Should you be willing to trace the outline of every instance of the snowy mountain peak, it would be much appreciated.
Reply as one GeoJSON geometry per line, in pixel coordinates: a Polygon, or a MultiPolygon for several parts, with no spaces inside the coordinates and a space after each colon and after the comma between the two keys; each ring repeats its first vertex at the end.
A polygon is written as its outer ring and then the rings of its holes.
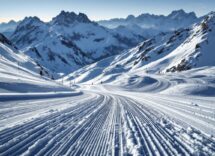
{"type": "Polygon", "coordinates": [[[138,19],[136,20],[143,21],[147,19],[147,20],[156,19],[162,18],[166,17],[162,15],[157,15],[146,13],[142,13],[144,14],[141,14],[135,18],[138,19]]]}
{"type": "Polygon", "coordinates": [[[197,18],[195,13],[194,12],[186,13],[184,10],[180,9],[181,10],[171,11],[173,12],[169,14],[168,17],[168,18],[175,19],[183,19],[187,17],[190,18],[196,19],[197,18]]]}
{"type": "Polygon", "coordinates": [[[43,23],[38,17],[34,16],[35,17],[25,17],[23,21],[19,24],[19,28],[21,26],[34,25],[34,26],[39,24],[42,23],[43,23]]]}
{"type": "Polygon", "coordinates": [[[17,22],[13,20],[11,20],[7,23],[1,23],[4,24],[16,24],[17,22]]]}
{"type": "Polygon", "coordinates": [[[211,12],[205,16],[204,15],[204,20],[208,21],[215,20],[215,12],[213,11],[211,12]]]}
{"type": "Polygon", "coordinates": [[[76,21],[82,23],[87,23],[91,22],[85,14],[81,13],[77,14],[73,12],[71,12],[61,11],[61,13],[52,19],[51,23],[54,24],[62,25],[66,25],[74,23],[76,21]]]}
{"type": "Polygon", "coordinates": [[[17,32],[20,33],[21,31],[30,30],[30,29],[32,30],[36,27],[38,27],[42,25],[45,25],[45,23],[41,21],[38,17],[34,16],[36,17],[25,17],[24,20],[21,21],[18,25],[14,33],[16,34],[17,32]]]}
{"type": "Polygon", "coordinates": [[[86,23],[91,22],[88,18],[86,14],[82,13],[79,13],[78,17],[77,15],[77,20],[80,22],[86,23]]]}
{"type": "Polygon", "coordinates": [[[28,46],[32,46],[30,45],[36,41],[43,40],[47,33],[43,33],[47,31],[47,25],[37,17],[27,17],[22,21],[20,22],[16,28],[15,32],[11,35],[11,40],[17,47],[22,48],[28,46]]]}
{"type": "Polygon", "coordinates": [[[133,15],[128,15],[126,19],[126,20],[130,20],[135,19],[135,16],[133,15]]]}

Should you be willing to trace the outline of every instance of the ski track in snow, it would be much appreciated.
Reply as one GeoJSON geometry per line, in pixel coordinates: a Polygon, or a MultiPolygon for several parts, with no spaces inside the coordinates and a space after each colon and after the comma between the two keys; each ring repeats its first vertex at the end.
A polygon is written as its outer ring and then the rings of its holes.
{"type": "MultiPolygon", "coordinates": [[[[158,155],[162,156],[183,155],[193,155],[197,154],[208,155],[213,155],[215,150],[215,142],[214,138],[207,136],[192,128],[185,129],[168,117],[162,113],[149,105],[155,102],[164,104],[167,99],[153,96],[157,100],[151,100],[152,96],[144,96],[143,101],[141,102],[130,97],[100,91],[99,93],[95,91],[91,92],[86,91],[83,95],[55,99],[33,100],[29,100],[18,102],[8,102],[0,103],[0,122],[2,127],[7,126],[0,131],[0,156],[33,155],[100,155],[158,155]],[[15,119],[19,121],[12,126],[8,123],[15,119]],[[33,119],[33,114],[41,114],[33,119]]],[[[164,105],[165,110],[168,112],[167,106],[169,109],[169,113],[173,113],[171,107],[174,107],[175,110],[188,111],[183,114],[189,114],[191,107],[180,101],[178,104],[173,106],[169,102],[168,106],[164,105]]],[[[213,122],[215,118],[207,107],[201,106],[205,111],[200,112],[197,108],[195,113],[199,113],[198,118],[202,118],[201,114],[214,126],[213,122]]],[[[177,100],[169,100],[174,103],[177,103],[177,100]]]]}

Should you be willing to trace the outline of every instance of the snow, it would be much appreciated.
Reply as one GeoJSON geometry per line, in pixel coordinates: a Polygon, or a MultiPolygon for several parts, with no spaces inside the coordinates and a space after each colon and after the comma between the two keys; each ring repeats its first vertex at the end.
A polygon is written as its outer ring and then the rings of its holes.
{"type": "MultiPolygon", "coordinates": [[[[215,129],[214,121],[215,101],[214,96],[210,97],[201,96],[186,95],[163,93],[156,93],[156,89],[144,91],[146,86],[150,86],[164,79],[158,79],[149,75],[145,77],[141,76],[133,76],[128,80],[135,79],[134,83],[130,88],[128,83],[124,89],[125,82],[118,80],[118,84],[90,85],[85,84],[81,85],[79,89],[83,91],[83,94],[76,96],[70,96],[65,98],[51,97],[43,99],[31,99],[19,101],[8,101],[0,103],[1,125],[0,137],[1,136],[0,147],[2,155],[15,154],[20,155],[45,154],[50,153],[58,155],[72,155],[101,154],[105,155],[110,154],[123,154],[144,155],[142,154],[157,155],[163,154],[170,155],[191,155],[196,154],[213,155],[215,139],[213,136],[215,129]]],[[[202,70],[198,69],[191,77],[195,79],[201,75],[211,73],[211,71],[202,70]]],[[[178,78],[178,83],[182,82],[177,74],[174,76],[178,78]]],[[[174,83],[177,79],[172,76],[174,83]]],[[[212,76],[211,80],[215,80],[212,76]]],[[[163,85],[167,82],[163,82],[163,85]]]]}
{"type": "Polygon", "coordinates": [[[215,65],[214,59],[214,54],[213,49],[215,48],[213,43],[215,39],[214,37],[215,27],[214,28],[215,17],[213,13],[212,13],[207,16],[201,21],[189,28],[184,29],[180,29],[174,32],[162,33],[139,44],[138,46],[126,51],[121,54],[104,59],[96,63],[89,65],[74,72],[64,77],[64,81],[74,81],[78,83],[84,83],[82,82],[93,83],[94,80],[96,84],[102,81],[106,82],[113,81],[117,77],[122,75],[126,75],[126,73],[131,72],[157,73],[158,74],[170,72],[177,72],[191,69],[193,68],[210,67],[215,65]],[[204,30],[202,26],[202,23],[206,23],[208,29],[204,30]],[[107,66],[100,66],[104,64],[107,66]]]}
{"type": "MultiPolygon", "coordinates": [[[[43,68],[37,64],[27,56],[22,53],[21,53],[15,49],[12,45],[4,44],[0,42],[0,91],[1,94],[0,97],[1,100],[3,95],[7,98],[13,97],[10,95],[11,96],[6,96],[7,95],[2,93],[7,93],[8,95],[11,93],[25,93],[30,92],[28,93],[42,92],[40,93],[49,92],[54,92],[67,91],[71,91],[71,89],[67,88],[66,88],[60,84],[58,84],[55,82],[46,77],[43,77],[39,75],[40,71],[44,72],[44,76],[46,70],[47,69],[43,68]]],[[[19,97],[18,95],[14,95],[14,96],[18,96],[19,97]]]]}
{"type": "Polygon", "coordinates": [[[4,155],[12,154],[19,155],[42,155],[46,154],[61,155],[109,155],[122,155],[120,154],[129,155],[192,155],[196,154],[213,155],[214,149],[215,139],[213,135],[215,130],[214,127],[214,98],[186,96],[174,95],[160,94],[139,92],[124,90],[118,86],[107,85],[81,85],[80,88],[83,92],[81,95],[62,98],[52,98],[39,100],[35,99],[24,101],[12,101],[1,103],[1,126],[0,136],[1,136],[0,146],[1,154],[4,155]]]}
{"type": "Polygon", "coordinates": [[[23,20],[20,23],[17,27],[15,32],[12,34],[11,39],[16,46],[24,53],[37,62],[49,70],[49,74],[53,76],[55,79],[61,77],[61,73],[68,74],[86,65],[97,61],[106,57],[114,55],[120,53],[122,50],[130,48],[137,45],[141,41],[145,40],[144,35],[139,32],[132,33],[131,35],[125,35],[134,30],[127,30],[124,32],[120,32],[108,29],[99,25],[96,23],[89,20],[86,15],[82,14],[83,13],[76,14],[73,12],[66,12],[62,11],[59,15],[54,18],[50,22],[46,23],[42,21],[36,17],[27,17],[23,20]]]}
{"type": "Polygon", "coordinates": [[[169,31],[176,30],[180,28],[185,28],[193,24],[199,20],[193,12],[187,13],[183,10],[177,10],[170,13],[170,14],[166,16],[162,15],[144,14],[142,14],[138,16],[129,15],[127,18],[104,20],[99,21],[97,22],[101,25],[112,29],[121,26],[129,27],[129,25],[136,25],[142,28],[142,30],[147,32],[148,31],[152,33],[152,34],[156,34],[160,32],[164,32],[169,31]]]}
{"type": "MultiPolygon", "coordinates": [[[[214,155],[215,149],[215,71],[214,63],[208,58],[213,55],[214,28],[214,16],[212,12],[202,22],[206,22],[209,27],[205,30],[201,29],[203,24],[199,23],[188,29],[181,29],[176,32],[163,33],[144,42],[133,48],[118,55],[109,57],[80,69],[56,81],[40,76],[37,70],[42,68],[28,56],[17,51],[15,47],[6,43],[0,43],[0,150],[0,156],[17,155],[136,155],[162,156],[183,155],[214,155]],[[166,71],[173,66],[177,66],[184,58],[192,68],[186,70],[166,71]],[[196,44],[199,44],[200,48],[196,53],[196,44]],[[146,60],[145,55],[151,56],[146,60]],[[165,53],[160,51],[164,47],[165,53]],[[202,55],[196,58],[196,54],[202,55]]],[[[171,13],[175,18],[184,13],[180,11],[171,13]]],[[[81,14],[82,20],[87,21],[86,17],[81,14]]]]}

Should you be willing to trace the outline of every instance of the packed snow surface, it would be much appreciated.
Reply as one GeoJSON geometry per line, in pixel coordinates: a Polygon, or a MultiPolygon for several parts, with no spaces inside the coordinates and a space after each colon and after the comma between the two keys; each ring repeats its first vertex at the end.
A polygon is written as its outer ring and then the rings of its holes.
{"type": "MultiPolygon", "coordinates": [[[[68,97],[47,97],[43,99],[29,99],[18,101],[6,100],[0,103],[0,152],[2,156],[12,155],[170,155],[213,155],[215,151],[215,100],[213,87],[214,89],[215,68],[201,68],[184,73],[174,73],[166,75],[155,75],[138,72],[121,76],[116,80],[109,83],[97,84],[85,83],[73,85],[74,89],[81,90],[83,94],[71,95],[68,97]],[[201,88],[199,92],[197,88],[201,88]]],[[[64,83],[70,85],[68,81],[64,83]]]]}

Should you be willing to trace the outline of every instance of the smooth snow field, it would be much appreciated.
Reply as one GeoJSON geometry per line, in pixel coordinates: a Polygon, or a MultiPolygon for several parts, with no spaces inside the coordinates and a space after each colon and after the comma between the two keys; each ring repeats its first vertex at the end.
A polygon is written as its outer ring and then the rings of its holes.
{"type": "MultiPolygon", "coordinates": [[[[156,155],[160,156],[187,155],[198,155],[213,156],[215,153],[215,105],[213,68],[203,69],[191,71],[193,74],[184,73],[180,74],[171,74],[163,76],[150,75],[146,75],[139,73],[125,75],[113,82],[101,84],[83,83],[72,87],[77,92],[70,95],[63,94],[62,96],[48,96],[30,99],[13,100],[13,94],[0,103],[0,156],[35,155],[53,155],[58,156],[63,155],[76,156],[96,155],[100,156],[105,155],[156,155]],[[202,94],[203,90],[207,92],[211,94],[202,94]],[[206,75],[210,72],[210,76],[206,75]]],[[[22,93],[21,97],[26,97],[22,93]]]]}

